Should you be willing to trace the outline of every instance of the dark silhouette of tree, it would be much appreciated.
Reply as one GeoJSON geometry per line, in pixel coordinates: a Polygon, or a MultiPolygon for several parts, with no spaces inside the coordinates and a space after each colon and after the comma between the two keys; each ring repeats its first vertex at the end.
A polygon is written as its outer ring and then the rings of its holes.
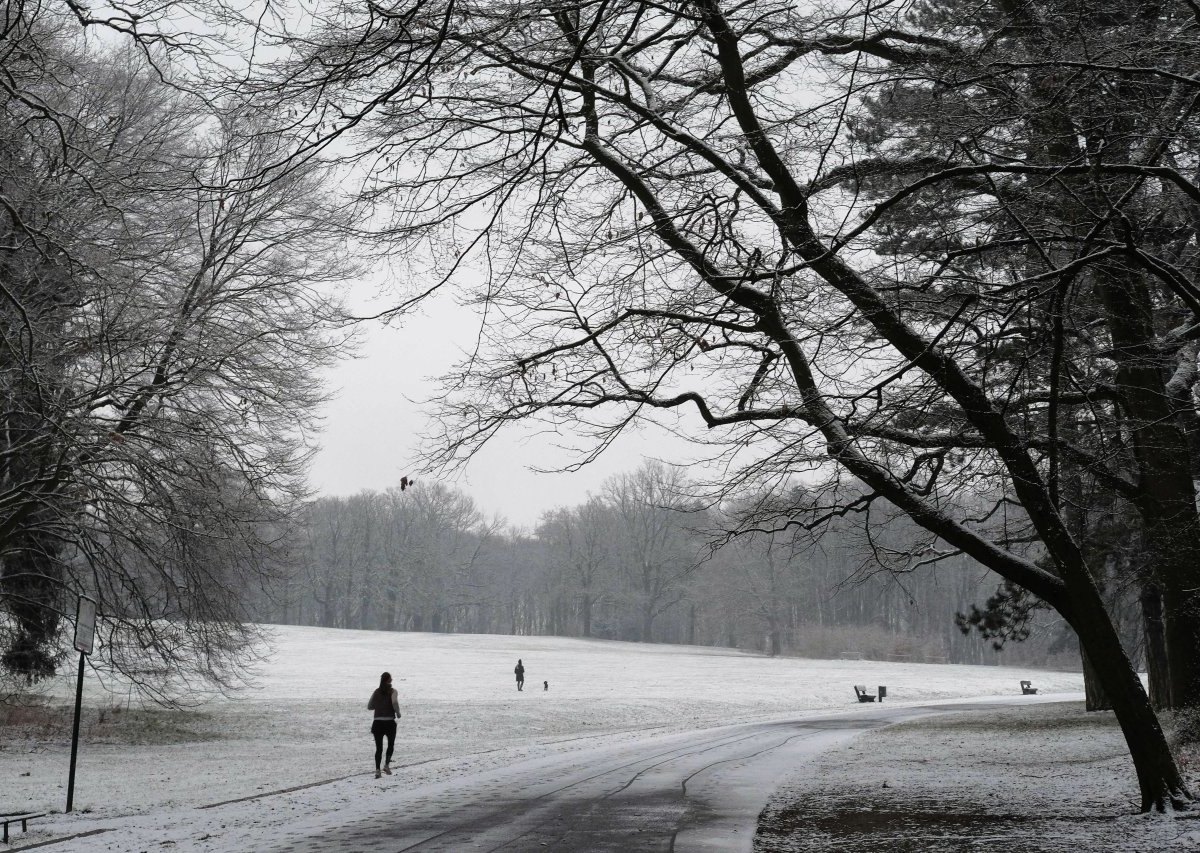
{"type": "Polygon", "coordinates": [[[927,533],[919,548],[893,558],[921,562],[964,553],[1044,601],[1072,625],[1124,730],[1147,810],[1190,801],[1142,685],[1122,646],[1065,505],[1061,461],[1067,458],[1139,510],[1162,598],[1173,704],[1200,704],[1195,597],[1184,581],[1200,541],[1186,440],[1174,407],[1190,407],[1194,359],[1185,359],[1199,318],[1191,275],[1193,230],[1181,216],[1200,195],[1176,161],[1190,156],[1194,16],[1186,4],[1110,8],[1015,5],[966,10],[952,4],[808,14],[786,2],[650,4],[633,1],[596,4],[438,3],[344,6],[331,27],[301,44],[272,91],[302,113],[314,139],[362,129],[363,202],[389,218],[379,235],[428,282],[413,298],[479,269],[488,273],[472,295],[490,312],[479,351],[442,399],[440,461],[452,465],[514,420],[533,419],[593,436],[599,450],[641,416],[667,410],[694,414],[727,471],[723,492],[825,470],[832,486],[841,471],[862,485],[850,504],[817,512],[902,511],[927,533]],[[1141,238],[1166,228],[1175,256],[1141,238]],[[1019,525],[1002,524],[1002,509],[1020,507],[1019,525]],[[1095,44],[1125,52],[1096,58],[1095,44]]]}

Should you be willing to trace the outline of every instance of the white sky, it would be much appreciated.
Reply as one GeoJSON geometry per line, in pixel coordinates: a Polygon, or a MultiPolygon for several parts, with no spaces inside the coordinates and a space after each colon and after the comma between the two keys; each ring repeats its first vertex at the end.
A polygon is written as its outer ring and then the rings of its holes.
{"type": "MultiPolygon", "coordinates": [[[[331,371],[328,382],[338,396],[325,408],[325,428],[309,479],[314,488],[323,495],[349,495],[365,489],[379,490],[398,485],[401,475],[423,480],[427,474],[420,462],[419,434],[426,428],[426,414],[420,403],[437,391],[433,378],[445,372],[474,341],[478,326],[472,311],[455,305],[448,295],[440,296],[398,326],[364,325],[360,357],[331,371]]],[[[512,430],[488,447],[449,483],[472,496],[486,516],[500,515],[518,527],[532,528],[545,510],[582,503],[611,475],[635,469],[647,456],[678,463],[688,462],[688,444],[649,423],[614,446],[597,462],[578,472],[559,474],[537,473],[530,468],[560,467],[574,461],[572,455],[555,446],[569,439],[512,430]]],[[[356,294],[356,309],[366,312],[367,300],[356,294]]],[[[375,311],[386,302],[374,300],[375,311]]],[[[355,290],[369,291],[365,284],[355,290]]]]}

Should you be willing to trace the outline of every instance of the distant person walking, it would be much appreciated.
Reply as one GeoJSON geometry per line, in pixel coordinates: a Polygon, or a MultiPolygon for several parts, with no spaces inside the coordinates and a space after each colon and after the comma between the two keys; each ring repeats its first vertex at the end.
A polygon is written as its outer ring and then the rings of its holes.
{"type": "Polygon", "coordinates": [[[387,671],[381,674],[379,686],[373,693],[368,704],[368,710],[375,712],[371,729],[375,744],[375,778],[381,778],[381,772],[391,775],[390,762],[394,748],[394,743],[397,731],[397,719],[400,715],[398,707],[398,693],[392,686],[392,677],[387,671]],[[386,759],[383,754],[383,743],[385,736],[387,741],[386,759]],[[381,770],[381,757],[384,762],[381,770]]]}
{"type": "Polygon", "coordinates": [[[517,664],[514,670],[518,691],[523,691],[524,675],[525,669],[521,660],[519,658],[517,664]]]}

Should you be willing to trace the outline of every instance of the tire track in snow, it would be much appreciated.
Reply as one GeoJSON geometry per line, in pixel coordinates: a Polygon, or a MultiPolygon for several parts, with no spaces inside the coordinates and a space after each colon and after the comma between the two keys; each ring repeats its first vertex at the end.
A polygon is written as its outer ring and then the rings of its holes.
{"type": "MultiPolygon", "coordinates": [[[[529,798],[524,801],[532,804],[541,802],[562,793],[637,765],[649,759],[668,757],[650,767],[644,768],[617,790],[605,794],[599,799],[605,799],[626,789],[643,773],[655,767],[680,758],[679,753],[688,756],[691,745],[672,748],[648,757],[642,757],[577,780],[529,798]]],[[[475,824],[478,820],[451,827],[406,847],[401,848],[394,853],[409,853],[428,843],[438,840],[475,824]]],[[[753,734],[728,736],[730,743],[757,736],[753,734]]],[[[487,853],[501,849],[517,839],[510,839],[499,847],[491,848],[487,853]]],[[[528,833],[523,833],[518,839],[528,833]]]]}
{"type": "MultiPolygon", "coordinates": [[[[609,820],[622,806],[649,802],[653,813],[670,812],[668,825],[656,825],[642,837],[657,849],[673,849],[693,803],[688,783],[722,765],[749,762],[799,741],[810,740],[834,731],[855,732],[897,721],[890,715],[842,718],[751,724],[720,735],[710,729],[689,733],[687,742],[627,761],[623,756],[639,744],[621,745],[609,759],[620,762],[550,789],[490,806],[397,849],[396,853],[459,849],[471,842],[477,845],[488,835],[511,832],[488,847],[475,847],[488,852],[537,849],[533,845],[559,851],[596,849],[597,840],[581,838],[598,826],[617,832],[619,822],[609,820]],[[686,763],[702,755],[754,742],[756,748],[707,762],[698,767],[686,766],[666,781],[648,781],[652,776],[673,764],[686,763]],[[636,767],[636,770],[620,784],[587,794],[598,782],[636,767]],[[651,791],[612,806],[612,802],[644,780],[651,791]],[[567,819],[568,826],[555,826],[550,833],[546,828],[567,819]],[[569,840],[572,835],[582,836],[576,847],[569,840]],[[765,736],[771,742],[756,745],[765,736]],[[780,737],[779,729],[791,732],[780,737]],[[578,797],[563,796],[578,791],[578,797]]],[[[638,849],[628,840],[617,849],[638,849]]],[[[751,834],[757,808],[749,815],[751,834]]],[[[644,827],[634,826],[630,832],[643,832],[644,827]]],[[[529,788],[513,781],[514,789],[529,788]]],[[[769,788],[761,790],[764,802],[769,788]]]]}
{"type": "MultiPolygon", "coordinates": [[[[668,764],[759,737],[761,733],[754,732],[741,736],[733,736],[716,743],[708,743],[672,750],[681,754],[670,756],[640,769],[621,786],[605,793],[596,799],[602,802],[608,800],[624,792],[647,774],[668,764]]],[[[682,783],[682,799],[687,800],[686,784],[688,780],[710,768],[726,762],[744,759],[778,747],[789,741],[813,736],[817,733],[802,733],[786,738],[783,742],[765,748],[745,756],[737,756],[710,763],[690,774],[682,783]]],[[[635,761],[620,767],[613,768],[590,779],[583,780],[564,787],[555,793],[559,793],[589,781],[627,769],[639,761],[635,761]]],[[[536,827],[483,852],[495,853],[536,832],[536,827]]],[[[551,841],[561,841],[575,831],[575,826],[570,826],[551,841]]],[[[660,753],[655,759],[664,754],[660,753]]]]}

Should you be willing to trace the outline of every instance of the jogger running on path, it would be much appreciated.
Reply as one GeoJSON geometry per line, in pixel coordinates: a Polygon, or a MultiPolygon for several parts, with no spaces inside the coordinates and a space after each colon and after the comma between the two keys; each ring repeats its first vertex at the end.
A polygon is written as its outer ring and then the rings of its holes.
{"type": "Polygon", "coordinates": [[[392,687],[392,677],[387,671],[381,674],[379,687],[373,692],[367,707],[375,713],[371,729],[375,744],[375,778],[381,778],[381,758],[383,758],[383,739],[387,739],[386,757],[382,767],[382,773],[391,774],[390,765],[397,729],[396,719],[400,716],[397,691],[392,687]]]}

